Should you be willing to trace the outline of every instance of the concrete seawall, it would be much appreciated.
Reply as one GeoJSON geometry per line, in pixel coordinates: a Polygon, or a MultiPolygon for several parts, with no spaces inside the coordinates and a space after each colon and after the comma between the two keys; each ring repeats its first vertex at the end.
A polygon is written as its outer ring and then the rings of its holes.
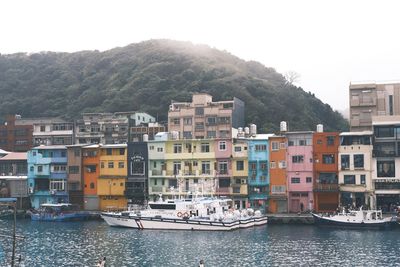
{"type": "Polygon", "coordinates": [[[314,220],[311,214],[307,213],[302,214],[292,213],[286,213],[282,214],[267,214],[268,218],[268,224],[314,224],[314,220]]]}

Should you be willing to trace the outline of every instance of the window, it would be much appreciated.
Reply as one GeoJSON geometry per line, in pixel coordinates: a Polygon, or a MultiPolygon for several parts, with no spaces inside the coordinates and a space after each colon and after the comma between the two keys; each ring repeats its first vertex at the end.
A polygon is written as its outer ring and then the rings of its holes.
{"type": "Polygon", "coordinates": [[[276,167],[276,162],[275,161],[271,161],[270,163],[270,167],[271,169],[275,169],[276,167]]]}
{"type": "Polygon", "coordinates": [[[251,163],[250,164],[250,169],[252,170],[256,170],[257,168],[257,164],[253,162],[251,163]]]}
{"type": "Polygon", "coordinates": [[[306,140],[299,140],[299,146],[306,146],[306,140]]]}
{"type": "Polygon", "coordinates": [[[316,181],[322,184],[337,184],[338,182],[336,173],[320,173],[319,176],[319,181],[316,181]]]}
{"type": "Polygon", "coordinates": [[[228,162],[226,161],[223,161],[219,162],[218,166],[219,172],[219,174],[228,174],[228,162]]]}
{"type": "Polygon", "coordinates": [[[101,161],[100,164],[102,166],[100,166],[102,169],[105,168],[105,164],[104,161],[101,161]]]}
{"type": "Polygon", "coordinates": [[[157,185],[157,179],[154,179],[154,185],[157,185]]]}
{"type": "Polygon", "coordinates": [[[260,178],[261,181],[266,181],[266,176],[265,175],[261,175],[260,178]]]}
{"type": "Polygon", "coordinates": [[[119,151],[119,155],[125,155],[125,149],[124,148],[120,148],[119,151]]]}
{"type": "Polygon", "coordinates": [[[271,146],[272,151],[280,150],[279,149],[279,143],[277,142],[273,142],[272,141],[271,146]]]}
{"type": "Polygon", "coordinates": [[[216,138],[216,131],[207,131],[207,138],[211,138],[209,139],[213,138],[216,138]]]}
{"type": "Polygon", "coordinates": [[[190,118],[183,118],[183,124],[186,125],[192,125],[192,118],[188,117],[190,118]]]}
{"type": "Polygon", "coordinates": [[[114,162],[113,161],[109,161],[108,164],[108,168],[114,168],[114,162]]]}
{"type": "Polygon", "coordinates": [[[154,146],[149,146],[149,150],[154,150],[154,146]]]}
{"type": "Polygon", "coordinates": [[[218,117],[218,123],[221,124],[229,124],[230,122],[230,117],[218,117]]]}
{"type": "Polygon", "coordinates": [[[52,190],[59,191],[64,191],[65,189],[66,181],[64,180],[50,180],[49,189],[51,192],[52,190]]]}
{"type": "Polygon", "coordinates": [[[281,143],[280,144],[280,149],[285,149],[286,148],[286,144],[283,142],[281,143]]]}
{"type": "Polygon", "coordinates": [[[350,165],[350,159],[349,155],[341,155],[341,169],[344,170],[349,169],[350,165]]]}
{"type": "Polygon", "coordinates": [[[195,110],[195,115],[201,116],[204,115],[204,108],[202,107],[196,107],[195,110]]]}
{"type": "Polygon", "coordinates": [[[174,169],[173,168],[174,175],[179,175],[179,173],[181,169],[181,162],[174,162],[173,165],[174,163],[173,167],[174,169]]]}
{"type": "Polygon", "coordinates": [[[56,172],[65,172],[66,170],[66,166],[64,165],[54,165],[53,167],[53,171],[56,172]]]}
{"type": "Polygon", "coordinates": [[[390,137],[394,137],[394,127],[392,126],[377,126],[375,127],[374,128],[374,133],[376,137],[381,138],[390,137]]]}
{"type": "Polygon", "coordinates": [[[335,155],[333,154],[323,154],[322,156],[322,160],[323,164],[334,164],[335,162],[335,155]]]}
{"type": "Polygon", "coordinates": [[[267,145],[255,145],[255,151],[266,151],[267,149],[267,145]]]}
{"type": "Polygon", "coordinates": [[[210,150],[209,143],[202,143],[201,146],[201,152],[204,153],[210,152],[210,150]]]}
{"type": "Polygon", "coordinates": [[[41,125],[40,128],[40,132],[45,132],[46,131],[46,127],[43,125],[41,125]]]}
{"type": "Polygon", "coordinates": [[[267,170],[267,163],[263,162],[259,164],[261,165],[260,166],[261,170],[267,170]]]}
{"type": "Polygon", "coordinates": [[[286,168],[286,161],[280,161],[279,164],[279,168],[284,169],[286,168]]]}
{"type": "Polygon", "coordinates": [[[300,182],[300,177],[291,177],[291,183],[294,184],[299,184],[300,182]]]}
{"type": "Polygon", "coordinates": [[[306,177],[306,183],[312,183],[312,177],[306,177]]]}
{"type": "Polygon", "coordinates": [[[171,118],[171,123],[174,125],[180,125],[180,118],[171,118]]]}
{"type": "Polygon", "coordinates": [[[304,161],[304,156],[302,155],[295,155],[297,156],[292,156],[292,163],[303,163],[304,161]]]}
{"type": "Polygon", "coordinates": [[[207,125],[216,125],[217,119],[216,117],[207,117],[207,125]]]}
{"type": "Polygon", "coordinates": [[[38,168],[37,166],[38,172],[42,172],[43,170],[43,166],[39,165],[38,168]]]}
{"type": "Polygon", "coordinates": [[[193,179],[193,182],[194,184],[198,184],[198,178],[194,178],[196,179],[193,179]]]}
{"type": "Polygon", "coordinates": [[[333,146],[334,145],[335,137],[336,136],[327,136],[327,146],[333,146]]]}
{"type": "Polygon", "coordinates": [[[131,175],[144,175],[145,173],[145,162],[139,161],[132,161],[131,164],[131,175]]]}
{"type": "Polygon", "coordinates": [[[209,174],[211,173],[210,168],[210,162],[208,161],[202,161],[202,174],[209,174]]]}
{"type": "Polygon", "coordinates": [[[90,188],[93,189],[95,188],[95,185],[92,181],[90,184],[90,188]]]}
{"type": "Polygon", "coordinates": [[[174,153],[182,153],[182,145],[180,144],[174,144],[173,147],[174,153]]]}
{"type": "Polygon", "coordinates": [[[393,95],[389,95],[389,114],[392,115],[393,115],[393,95]]]}
{"type": "Polygon", "coordinates": [[[81,149],[74,149],[74,155],[75,157],[79,157],[81,155],[80,150],[81,149]]]}
{"type": "Polygon", "coordinates": [[[96,165],[86,165],[85,168],[86,172],[91,173],[97,172],[96,171],[96,165]]]}
{"type": "Polygon", "coordinates": [[[236,161],[236,170],[239,171],[243,171],[244,169],[244,161],[236,161]]]}
{"type": "Polygon", "coordinates": [[[288,146],[294,146],[294,141],[288,141],[288,146]]]}
{"type": "Polygon", "coordinates": [[[240,146],[235,146],[234,149],[235,152],[241,152],[242,150],[240,146]]]}
{"type": "Polygon", "coordinates": [[[344,175],[344,184],[355,184],[355,175],[344,175]]]}
{"type": "Polygon", "coordinates": [[[125,166],[124,167],[124,162],[118,162],[118,168],[124,168],[125,166]]]}
{"type": "Polygon", "coordinates": [[[390,160],[386,161],[378,161],[377,164],[377,176],[380,177],[395,177],[395,164],[394,160],[390,160]]]}
{"type": "Polygon", "coordinates": [[[186,139],[192,139],[192,132],[190,131],[183,131],[183,138],[186,139]]]}
{"type": "Polygon", "coordinates": [[[112,149],[111,148],[107,148],[106,151],[106,155],[112,155],[112,149]]]}
{"type": "Polygon", "coordinates": [[[219,143],[219,150],[221,151],[225,151],[226,149],[226,141],[222,141],[220,142],[219,143]]]}
{"type": "Polygon", "coordinates": [[[366,175],[360,175],[360,183],[362,184],[366,184],[366,175]]]}
{"type": "Polygon", "coordinates": [[[229,178],[228,179],[224,178],[220,179],[218,179],[218,184],[219,188],[225,188],[230,187],[231,182],[229,178]]]}
{"type": "Polygon", "coordinates": [[[272,185],[271,188],[271,193],[276,194],[282,193],[286,193],[286,186],[282,185],[272,185]]]}
{"type": "Polygon", "coordinates": [[[65,158],[67,154],[66,151],[61,151],[61,157],[64,158],[65,158]]]}
{"type": "Polygon", "coordinates": [[[225,138],[229,137],[230,131],[226,130],[220,130],[219,133],[219,137],[221,138],[225,138]]]}
{"type": "Polygon", "coordinates": [[[364,155],[362,154],[355,154],[354,157],[354,167],[357,168],[364,168],[364,155]]]}
{"type": "Polygon", "coordinates": [[[157,150],[157,152],[163,152],[163,148],[162,147],[158,147],[157,150]]]}
{"type": "Polygon", "coordinates": [[[204,123],[202,122],[196,122],[195,126],[195,130],[198,131],[203,131],[204,129],[204,123]]]}

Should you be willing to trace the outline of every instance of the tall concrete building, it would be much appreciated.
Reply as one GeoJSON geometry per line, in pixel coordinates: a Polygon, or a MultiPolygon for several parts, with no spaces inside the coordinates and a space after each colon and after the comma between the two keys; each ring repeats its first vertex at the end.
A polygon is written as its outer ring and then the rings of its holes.
{"type": "Polygon", "coordinates": [[[398,82],[378,82],[364,83],[352,82],[349,87],[350,107],[350,131],[357,131],[372,130],[372,118],[376,116],[387,116],[400,115],[400,81],[398,82]]]}
{"type": "Polygon", "coordinates": [[[170,105],[168,116],[168,128],[170,132],[179,132],[179,138],[188,139],[231,138],[232,136],[232,128],[244,127],[244,102],[237,98],[232,99],[234,100],[213,102],[212,100],[212,96],[204,93],[193,94],[192,102],[175,102],[170,105]]]}

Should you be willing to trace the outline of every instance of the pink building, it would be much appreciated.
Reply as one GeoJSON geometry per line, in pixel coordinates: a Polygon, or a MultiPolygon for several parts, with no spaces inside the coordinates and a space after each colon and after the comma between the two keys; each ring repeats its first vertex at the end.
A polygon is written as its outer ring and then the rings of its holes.
{"type": "Polygon", "coordinates": [[[312,142],[313,132],[309,131],[305,132],[288,132],[286,135],[288,141],[287,154],[287,173],[288,195],[288,205],[289,212],[298,212],[312,210],[314,206],[313,191],[313,147],[312,142]]]}
{"type": "Polygon", "coordinates": [[[232,153],[232,143],[231,139],[219,139],[214,142],[215,146],[214,148],[216,161],[216,167],[217,189],[216,191],[218,195],[225,196],[230,196],[232,192],[231,193],[232,177],[232,161],[231,157],[232,153]]]}

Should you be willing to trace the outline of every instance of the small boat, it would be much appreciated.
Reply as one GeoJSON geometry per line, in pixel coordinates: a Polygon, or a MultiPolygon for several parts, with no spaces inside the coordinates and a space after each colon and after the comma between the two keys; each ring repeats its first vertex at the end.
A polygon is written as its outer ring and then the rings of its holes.
{"type": "Polygon", "coordinates": [[[342,212],[332,215],[325,216],[312,213],[314,220],[317,225],[330,226],[344,227],[349,228],[356,228],[379,229],[383,229],[391,227],[395,225],[397,221],[397,217],[388,217],[384,218],[381,210],[364,210],[363,211],[361,207],[360,210],[351,210],[347,212],[343,209],[342,212]]]}
{"type": "Polygon", "coordinates": [[[147,209],[138,211],[110,212],[104,212],[100,215],[108,225],[126,227],[140,229],[186,230],[224,231],[233,230],[241,228],[247,228],[260,225],[265,225],[268,221],[267,216],[261,214],[261,212],[248,209],[240,211],[230,209],[228,202],[232,201],[228,199],[209,198],[205,197],[190,199],[176,199],[163,201],[160,196],[160,201],[154,202],[150,202],[147,209]]]}
{"type": "Polygon", "coordinates": [[[86,220],[92,216],[89,212],[85,211],[80,211],[78,205],[71,204],[67,203],[62,203],[56,204],[44,203],[46,204],[41,204],[40,208],[37,210],[30,211],[31,220],[36,221],[55,221],[59,222],[63,221],[86,220]]]}

